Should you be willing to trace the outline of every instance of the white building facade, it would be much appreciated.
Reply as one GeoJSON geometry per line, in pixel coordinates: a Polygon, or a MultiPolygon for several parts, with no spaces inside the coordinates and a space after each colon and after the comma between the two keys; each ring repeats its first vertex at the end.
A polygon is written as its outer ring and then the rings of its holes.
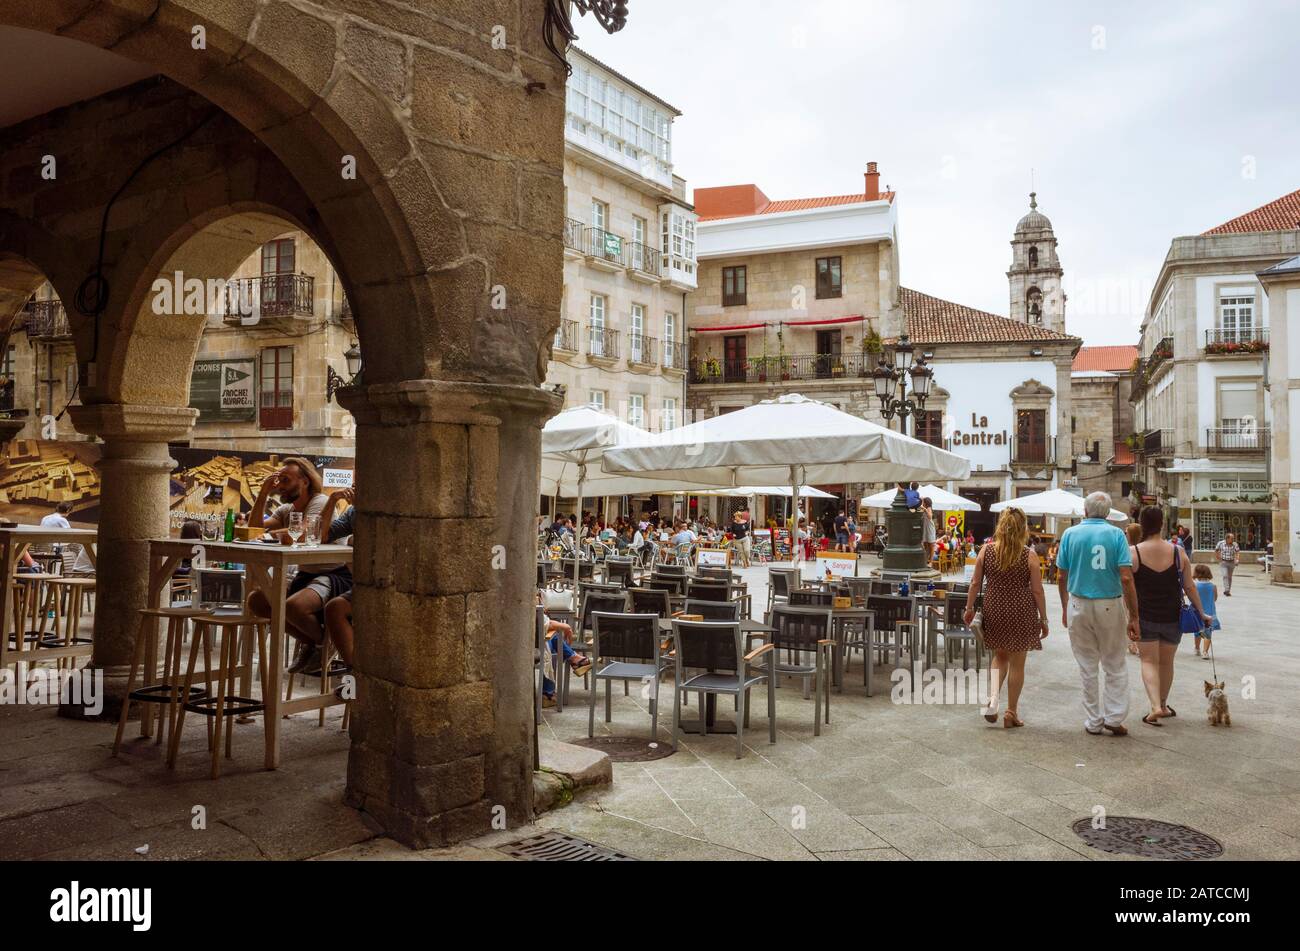
{"type": "Polygon", "coordinates": [[[1256,274],[1300,252],[1295,222],[1300,222],[1300,191],[1198,235],[1174,239],[1157,278],[1143,322],[1133,392],[1140,488],[1144,501],[1165,507],[1167,521],[1189,526],[1196,550],[1207,553],[1229,532],[1251,559],[1262,555],[1273,536],[1273,500],[1268,468],[1274,440],[1273,409],[1268,395],[1271,336],[1270,300],[1256,274]],[[1288,203],[1296,208],[1291,227],[1281,227],[1288,203]]]}

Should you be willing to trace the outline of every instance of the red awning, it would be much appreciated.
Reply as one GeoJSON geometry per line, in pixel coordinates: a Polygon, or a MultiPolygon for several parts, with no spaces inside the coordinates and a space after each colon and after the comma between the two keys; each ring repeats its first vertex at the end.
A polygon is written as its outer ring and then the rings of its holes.
{"type": "Polygon", "coordinates": [[[862,321],[866,319],[864,315],[796,321],[778,321],[716,327],[691,328],[691,332],[700,334],[713,333],[733,332],[765,328],[774,324],[778,326],[818,326],[835,325],[862,321]]]}

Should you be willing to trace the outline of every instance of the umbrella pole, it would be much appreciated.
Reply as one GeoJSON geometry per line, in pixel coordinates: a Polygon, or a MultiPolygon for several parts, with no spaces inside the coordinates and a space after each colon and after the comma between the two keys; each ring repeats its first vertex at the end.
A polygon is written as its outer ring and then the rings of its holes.
{"type": "Polygon", "coordinates": [[[798,536],[799,511],[798,506],[799,486],[796,466],[792,465],[790,469],[791,485],[791,523],[790,535],[792,559],[792,565],[799,570],[802,555],[801,546],[798,536]]]}
{"type": "Polygon", "coordinates": [[[578,599],[579,574],[581,555],[582,505],[585,482],[586,465],[579,465],[577,493],[577,506],[576,511],[579,523],[574,526],[575,550],[575,560],[573,578],[573,605],[575,613],[581,608],[578,599]]]}

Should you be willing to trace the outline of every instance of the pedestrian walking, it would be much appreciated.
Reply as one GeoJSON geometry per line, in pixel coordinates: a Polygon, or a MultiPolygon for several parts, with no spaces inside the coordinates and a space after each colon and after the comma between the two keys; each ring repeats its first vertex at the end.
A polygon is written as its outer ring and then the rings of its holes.
{"type": "Polygon", "coordinates": [[[1212,648],[1212,632],[1222,630],[1216,607],[1217,587],[1214,583],[1212,570],[1208,564],[1197,564],[1193,571],[1193,576],[1204,613],[1213,619],[1211,623],[1205,626],[1195,639],[1196,654],[1210,660],[1212,648]],[[1201,640],[1205,641],[1204,654],[1201,653],[1201,640]]]}
{"type": "Polygon", "coordinates": [[[1112,507],[1109,494],[1097,491],[1084,498],[1085,520],[1063,532],[1057,556],[1059,593],[1073,653],[1080,670],[1085,716],[1084,729],[1095,736],[1105,731],[1119,737],[1128,733],[1123,723],[1128,714],[1129,692],[1125,632],[1132,641],[1140,639],[1138,606],[1133,577],[1131,552],[1124,533],[1106,520],[1112,507]]]}
{"type": "Polygon", "coordinates": [[[748,513],[737,511],[733,516],[731,531],[744,567],[750,567],[752,548],[752,528],[746,517],[748,513]]]}
{"type": "Polygon", "coordinates": [[[1151,711],[1141,719],[1143,723],[1160,728],[1160,719],[1176,716],[1168,701],[1174,674],[1174,658],[1182,636],[1180,617],[1185,593],[1205,627],[1213,620],[1205,615],[1185,552],[1179,543],[1163,539],[1163,513],[1157,506],[1142,509],[1139,518],[1143,539],[1130,550],[1136,569],[1133,574],[1138,602],[1142,678],[1151,711]]]}
{"type": "Polygon", "coordinates": [[[1234,533],[1228,533],[1216,546],[1215,551],[1218,558],[1223,576],[1225,597],[1230,597],[1234,570],[1240,562],[1240,548],[1236,543],[1234,533]]]}
{"type": "Polygon", "coordinates": [[[1018,702],[1023,688],[1025,663],[1028,650],[1041,650],[1041,642],[1050,633],[1038,554],[1026,545],[1028,534],[1026,518],[1022,510],[1007,508],[1000,516],[992,543],[982,548],[976,563],[964,614],[964,622],[969,628],[974,618],[976,597],[983,588],[982,622],[984,643],[993,653],[990,674],[989,703],[981,710],[985,720],[991,723],[997,722],[1001,684],[1005,679],[1009,703],[1003,716],[1003,728],[1023,727],[1024,723],[1018,716],[1018,702]]]}

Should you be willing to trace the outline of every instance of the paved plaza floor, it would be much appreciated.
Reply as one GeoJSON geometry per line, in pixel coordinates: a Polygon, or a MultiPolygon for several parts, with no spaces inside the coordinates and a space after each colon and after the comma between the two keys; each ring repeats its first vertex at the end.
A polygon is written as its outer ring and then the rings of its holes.
{"type": "MultiPolygon", "coordinates": [[[[1081,842],[1071,823],[1095,815],[1144,817],[1189,825],[1220,840],[1229,859],[1300,859],[1300,644],[1295,635],[1300,591],[1267,586],[1254,567],[1240,570],[1233,598],[1220,598],[1219,674],[1229,685],[1233,727],[1212,729],[1205,721],[1202,685],[1211,668],[1185,643],[1178,657],[1172,704],[1180,715],[1158,730],[1138,722],[1145,709],[1137,657],[1130,658],[1130,737],[1094,737],[1083,732],[1077,670],[1060,620],[1054,588],[1048,591],[1054,622],[1043,651],[1030,656],[1020,712],[1026,728],[1010,731],[984,722],[973,705],[896,705],[881,674],[875,697],[865,697],[858,660],[854,661],[822,735],[814,738],[812,705],[792,680],[778,691],[778,742],[768,745],[764,703],[754,715],[743,758],[735,759],[734,736],[682,737],[678,753],[650,762],[615,764],[613,786],[581,794],[571,805],[543,815],[536,827],[563,830],[643,859],[903,860],[908,859],[1112,859],[1081,842]]],[[[175,772],[163,768],[159,748],[136,739],[120,758],[111,757],[112,726],[58,719],[49,707],[0,706],[0,858],[17,858],[503,858],[492,846],[536,829],[517,829],[452,850],[412,852],[379,835],[365,817],[341,805],[348,743],[333,709],[320,729],[314,716],[297,716],[285,724],[283,769],[261,771],[261,723],[239,728],[233,760],[217,783],[206,779],[206,754],[196,729],[175,772]],[[203,828],[195,829],[195,806],[202,806],[203,828]]],[[[598,705],[597,731],[649,738],[649,715],[638,691],[615,689],[612,722],[605,725],[598,705]]],[[[587,736],[586,695],[576,683],[571,707],[545,713],[544,734],[566,741],[587,736]]],[[[744,570],[758,605],[766,601],[764,568],[744,570]]],[[[659,741],[671,742],[666,720],[659,741]]]]}

